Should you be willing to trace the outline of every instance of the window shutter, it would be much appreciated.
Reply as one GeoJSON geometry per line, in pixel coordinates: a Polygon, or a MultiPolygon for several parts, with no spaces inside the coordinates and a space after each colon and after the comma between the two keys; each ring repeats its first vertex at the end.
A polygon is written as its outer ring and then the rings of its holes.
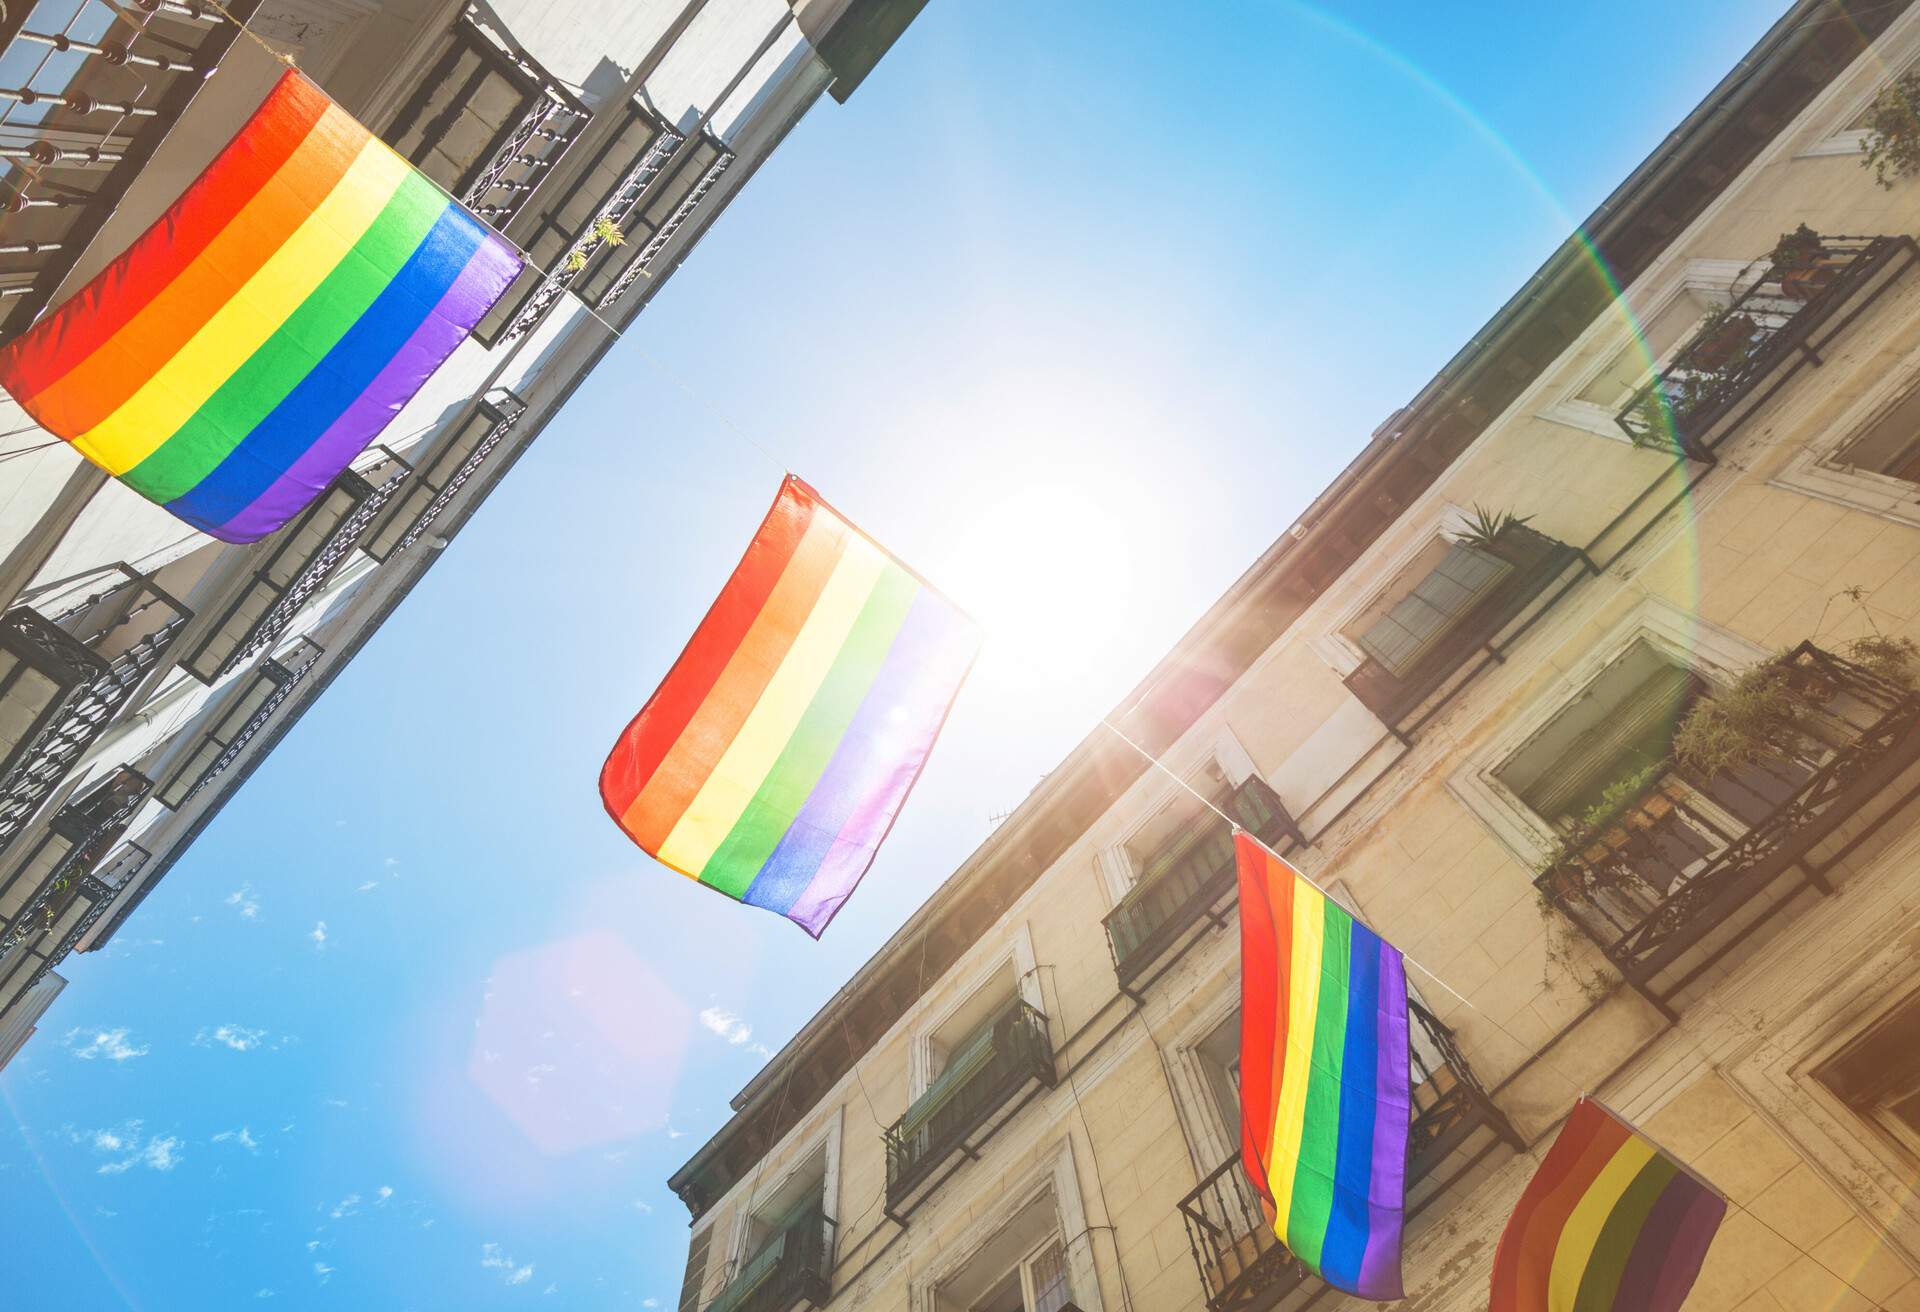
{"type": "Polygon", "coordinates": [[[1357,637],[1361,647],[1398,679],[1406,676],[1433,645],[1497,588],[1514,567],[1510,563],[1476,547],[1455,543],[1432,571],[1405,596],[1357,637]]]}
{"type": "Polygon", "coordinates": [[[1543,775],[1522,799],[1538,814],[1553,823],[1572,816],[1581,803],[1625,775],[1667,755],[1674,727],[1698,686],[1691,670],[1669,665],[1636,687],[1605,720],[1579,735],[1552,770],[1543,775]]]}

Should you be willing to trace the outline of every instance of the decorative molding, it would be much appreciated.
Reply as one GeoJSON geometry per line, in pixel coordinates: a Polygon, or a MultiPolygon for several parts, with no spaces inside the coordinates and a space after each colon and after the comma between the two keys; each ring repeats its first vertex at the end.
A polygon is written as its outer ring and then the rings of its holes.
{"type": "Polygon", "coordinates": [[[726,1278],[730,1280],[750,1254],[746,1251],[748,1224],[755,1211],[786,1187],[819,1150],[824,1154],[822,1196],[825,1213],[834,1225],[833,1238],[836,1249],[840,1240],[839,1185],[845,1105],[836,1105],[826,1120],[815,1130],[802,1137],[793,1147],[784,1166],[777,1175],[759,1182],[732,1217],[723,1270],[726,1278]]]}
{"type": "MultiPolygon", "coordinates": [[[[1134,870],[1125,849],[1127,844],[1186,790],[1186,785],[1157,772],[1157,788],[1136,807],[1127,809],[1131,817],[1118,837],[1094,850],[1094,861],[1111,908],[1134,886],[1134,870]]],[[[1210,762],[1217,765],[1231,786],[1238,787],[1260,773],[1247,750],[1229,724],[1223,722],[1215,727],[1199,761],[1179,776],[1182,781],[1190,779],[1210,762]]]]}

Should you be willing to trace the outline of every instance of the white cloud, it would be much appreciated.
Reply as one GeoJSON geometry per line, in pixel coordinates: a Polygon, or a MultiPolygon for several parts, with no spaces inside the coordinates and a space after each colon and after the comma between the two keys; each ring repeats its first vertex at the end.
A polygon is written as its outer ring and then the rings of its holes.
{"type": "Polygon", "coordinates": [[[390,1186],[383,1185],[376,1190],[375,1202],[383,1204],[391,1198],[394,1192],[390,1186]]]}
{"type": "Polygon", "coordinates": [[[243,882],[240,888],[227,896],[225,904],[236,909],[240,916],[247,919],[258,919],[260,905],[252,891],[250,882],[243,882]]]}
{"type": "Polygon", "coordinates": [[[313,1272],[321,1283],[326,1283],[329,1277],[336,1269],[321,1261],[315,1261],[313,1265],[313,1272]]]}
{"type": "Polygon", "coordinates": [[[270,1299],[276,1296],[273,1289],[263,1287],[257,1291],[255,1297],[257,1300],[270,1299]]]}
{"type": "Polygon", "coordinates": [[[201,1028],[192,1041],[195,1046],[209,1047],[219,1044],[238,1052],[246,1052],[262,1046],[267,1036],[267,1030],[228,1024],[224,1024],[211,1029],[201,1028]]]}
{"type": "Polygon", "coordinates": [[[374,880],[367,880],[358,886],[356,891],[361,892],[366,892],[378,887],[380,881],[374,880]]]}
{"type": "Polygon", "coordinates": [[[356,1214],[361,1197],[358,1193],[350,1193],[337,1205],[331,1210],[330,1216],[334,1219],[340,1219],[356,1214]]]}
{"type": "Polygon", "coordinates": [[[317,949],[324,949],[328,939],[327,927],[325,920],[319,920],[308,936],[314,943],[317,949]]]}
{"type": "Polygon", "coordinates": [[[699,1014],[700,1023],[714,1034],[734,1045],[744,1044],[751,1038],[752,1028],[738,1014],[716,1006],[704,1009],[699,1014]]]}
{"type": "Polygon", "coordinates": [[[657,1299],[649,1297],[641,1300],[640,1306],[645,1309],[651,1309],[659,1307],[659,1303],[657,1299]]]}
{"type": "Polygon", "coordinates": [[[121,1175],[139,1165],[160,1172],[170,1172],[182,1159],[183,1140],[173,1136],[157,1136],[141,1141],[141,1122],[131,1121],[118,1132],[96,1132],[93,1137],[94,1146],[101,1152],[125,1153],[118,1160],[101,1163],[96,1169],[99,1175],[121,1175]]]}
{"type": "Polygon", "coordinates": [[[632,1205],[634,1209],[645,1215],[651,1215],[654,1210],[650,1204],[643,1200],[634,1200],[632,1205]]]}
{"type": "Polygon", "coordinates": [[[136,1047],[128,1041],[129,1029],[123,1027],[109,1030],[90,1031],[77,1028],[69,1031],[63,1040],[63,1044],[74,1057],[84,1060],[100,1058],[120,1062],[146,1055],[150,1049],[144,1045],[136,1047]]]}
{"type": "Polygon", "coordinates": [[[383,863],[384,867],[389,868],[397,867],[399,863],[396,858],[389,856],[384,858],[383,863]]]}
{"type": "Polygon", "coordinates": [[[212,1142],[219,1143],[231,1141],[251,1154],[258,1151],[258,1141],[251,1135],[249,1127],[243,1125],[240,1129],[220,1132],[212,1136],[212,1142]]]}
{"type": "Polygon", "coordinates": [[[501,1271],[503,1282],[510,1286],[524,1284],[531,1279],[534,1271],[534,1264],[517,1265],[513,1258],[503,1253],[499,1245],[495,1243],[485,1243],[482,1247],[482,1255],[480,1264],[483,1269],[501,1271]]]}

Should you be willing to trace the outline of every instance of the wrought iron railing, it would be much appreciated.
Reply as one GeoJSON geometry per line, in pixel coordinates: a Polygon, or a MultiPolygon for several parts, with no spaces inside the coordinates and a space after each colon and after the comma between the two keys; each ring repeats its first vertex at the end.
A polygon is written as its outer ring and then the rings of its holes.
{"type": "Polygon", "coordinates": [[[411,470],[396,459],[380,472],[386,474],[335,527],[243,639],[221,668],[220,674],[228,673],[277,641],[310,599],[324,587],[339,567],[347,559],[377,515],[408,478],[411,470]]]}
{"type": "MultiPolygon", "coordinates": [[[[887,1156],[887,1214],[898,1217],[938,1166],[957,1153],[971,1154],[1016,1107],[1015,1098],[1030,1087],[1051,1087],[1055,1078],[1053,1058],[1044,1015],[1017,996],[982,1028],[986,1050],[970,1061],[960,1078],[938,1079],[884,1134],[887,1156]]],[[[969,1054],[955,1053],[948,1064],[955,1067],[969,1054]]]]}
{"type": "Polygon", "coordinates": [[[270,660],[263,662],[263,670],[276,677],[275,686],[248,717],[216,757],[173,805],[175,809],[186,806],[193,798],[232,765],[252,740],[266,725],[317,662],[321,654],[320,647],[304,641],[297,657],[286,663],[270,660]]]}
{"type": "Polygon", "coordinates": [[[499,415],[482,439],[464,459],[415,518],[398,542],[396,551],[406,550],[429,529],[525,415],[526,404],[510,394],[504,394],[492,402],[499,415]]]}
{"type": "Polygon", "coordinates": [[[1348,688],[1385,724],[1405,738],[1428,721],[1468,676],[1468,665],[1478,656],[1504,660],[1503,649],[1531,621],[1528,613],[1550,607],[1572,584],[1567,582],[1538,608],[1533,605],[1557,582],[1566,580],[1572,567],[1587,564],[1582,552],[1526,527],[1513,524],[1483,549],[1510,562],[1514,568],[1485,598],[1464,613],[1403,673],[1395,674],[1370,655],[1344,681],[1348,688]]]}
{"type": "Polygon", "coordinates": [[[504,141],[464,193],[464,204],[494,227],[503,230],[555,165],[590,117],[585,108],[555,100],[550,94],[540,97],[504,141]]]}
{"type": "MultiPolygon", "coordinates": [[[[1416,1216],[1504,1145],[1520,1151],[1523,1142],[1477,1080],[1446,1026],[1416,1000],[1409,1003],[1412,1101],[1406,1179],[1406,1215],[1416,1216]]],[[[1237,1154],[1214,1169],[1178,1204],[1211,1312],[1259,1312],[1284,1306],[1290,1312],[1316,1302],[1327,1289],[1279,1240],[1237,1154]]]]}
{"type": "Polygon", "coordinates": [[[833,1220],[825,1215],[823,1199],[815,1201],[778,1233],[770,1238],[742,1263],[740,1269],[703,1312],[789,1312],[803,1300],[811,1307],[825,1306],[830,1290],[833,1220]]]}
{"type": "MultiPolygon", "coordinates": [[[[1237,886],[1232,828],[1209,810],[1146,862],[1146,874],[1117,903],[1103,920],[1120,990],[1136,998],[1166,969],[1144,978],[1190,930],[1205,921],[1221,929],[1237,886]]],[[[1255,775],[1231,793],[1225,804],[1241,826],[1271,847],[1304,846],[1304,839],[1275,792],[1255,775]]]]}
{"type": "Polygon", "coordinates": [[[1920,758],[1920,694],[1806,642],[1782,659],[1800,700],[1809,707],[1799,740],[1773,758],[1704,778],[1672,762],[1649,783],[1643,795],[1597,831],[1584,835],[1535,879],[1538,890],[1590,938],[1629,982],[1672,1017],[1676,995],[1778,912],[1803,888],[1831,891],[1825,873],[1920,789],[1912,788],[1869,821],[1864,809],[1920,758]],[[1849,828],[1838,850],[1815,851],[1844,826],[1849,828]],[[1782,877],[1797,869],[1801,880],[1779,887],[1782,877]]]}
{"type": "Polygon", "coordinates": [[[0,765],[0,852],[4,852],[26,827],[35,812],[79,760],[184,628],[191,614],[142,575],[125,569],[85,588],[41,589],[39,602],[57,608],[51,620],[34,606],[19,606],[0,617],[0,650],[37,672],[48,692],[32,711],[32,723],[0,765]]]}
{"type": "Polygon", "coordinates": [[[1820,365],[1828,343],[1920,257],[1920,248],[1910,236],[1816,237],[1784,263],[1767,256],[1735,280],[1736,295],[1729,307],[1716,313],[1662,370],[1630,398],[1615,420],[1636,445],[1678,450],[1703,461],[1803,364],[1820,365]]]}
{"type": "Polygon", "coordinates": [[[662,226],[648,241],[600,301],[600,308],[605,309],[620,299],[641,276],[651,276],[652,267],[666,246],[683,227],[735,160],[734,152],[722,150],[662,226]]]}
{"type": "MultiPolygon", "coordinates": [[[[9,874],[11,880],[33,879],[33,886],[25,890],[18,912],[11,917],[0,937],[0,957],[29,936],[51,928],[79,885],[105,859],[152,788],[151,781],[141,772],[122,766],[84,796],[56,813],[35,853],[45,852],[50,860],[30,859],[9,874]]],[[[93,881],[105,889],[103,880],[93,881]]]]}
{"type": "Polygon", "coordinates": [[[587,227],[517,313],[502,337],[508,342],[535,327],[550,308],[610,242],[609,234],[619,230],[686,138],[663,126],[631,169],[620,180],[587,227]]]}

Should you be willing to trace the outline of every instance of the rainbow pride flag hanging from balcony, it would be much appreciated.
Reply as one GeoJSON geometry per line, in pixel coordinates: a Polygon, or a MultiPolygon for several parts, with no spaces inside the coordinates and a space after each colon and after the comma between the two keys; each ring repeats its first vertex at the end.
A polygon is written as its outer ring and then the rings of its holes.
{"type": "Polygon", "coordinates": [[[1242,1165],[1268,1206],[1277,1238],[1331,1286],[1363,1298],[1387,1302],[1404,1297],[1401,1258],[1410,1116],[1410,1063],[1407,992],[1402,955],[1244,832],[1235,832],[1242,945],[1242,1165]]]}
{"type": "Polygon", "coordinates": [[[1678,1312],[1692,1287],[1728,1206],[1720,1195],[1598,1103],[1582,1097],[1509,1218],[1495,1255],[1489,1312],[1678,1312]]]}
{"type": "Polygon", "coordinates": [[[980,643],[974,622],[824,502],[810,486],[789,475],[741,562],[659,688],[621,735],[601,772],[601,796],[612,818],[635,842],[665,865],[731,897],[781,913],[817,938],[861,879],[920,773],[980,643]]]}
{"type": "Polygon", "coordinates": [[[43,427],[137,491],[217,539],[248,543],[273,531],[309,504],[391,421],[505,290],[522,265],[513,250],[297,72],[289,71],[221,153],[150,228],[76,294],[0,351],[0,383],[43,427]]]}

